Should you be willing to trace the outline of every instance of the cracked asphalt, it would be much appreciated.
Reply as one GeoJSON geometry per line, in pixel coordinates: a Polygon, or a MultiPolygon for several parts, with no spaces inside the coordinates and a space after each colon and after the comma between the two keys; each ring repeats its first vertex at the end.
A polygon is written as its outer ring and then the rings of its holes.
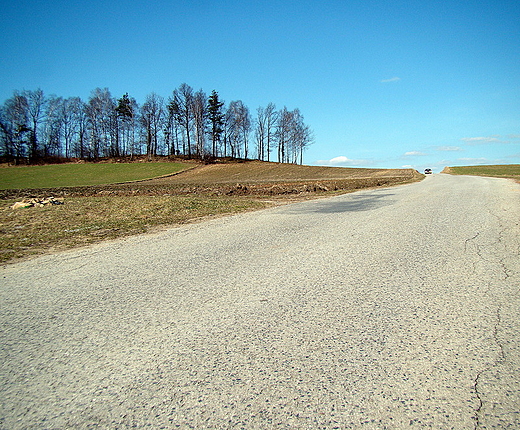
{"type": "Polygon", "coordinates": [[[207,221],[38,258],[0,268],[0,429],[125,429],[129,428],[238,429],[417,429],[520,429],[520,185],[508,180],[435,174],[418,183],[393,188],[370,190],[207,221]]]}

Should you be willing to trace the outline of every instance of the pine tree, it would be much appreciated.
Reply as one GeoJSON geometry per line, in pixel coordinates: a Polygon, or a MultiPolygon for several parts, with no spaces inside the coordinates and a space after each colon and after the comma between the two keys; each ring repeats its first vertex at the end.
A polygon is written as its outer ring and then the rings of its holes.
{"type": "Polygon", "coordinates": [[[208,116],[211,123],[211,130],[210,130],[212,141],[212,156],[218,156],[217,151],[217,147],[220,140],[221,135],[223,131],[224,115],[222,111],[222,107],[224,106],[224,102],[219,101],[218,93],[214,89],[211,95],[208,100],[208,116]]]}

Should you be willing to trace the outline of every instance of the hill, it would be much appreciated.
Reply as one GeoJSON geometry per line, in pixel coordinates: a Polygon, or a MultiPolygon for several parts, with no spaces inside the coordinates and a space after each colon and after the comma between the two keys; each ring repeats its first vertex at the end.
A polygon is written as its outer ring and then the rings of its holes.
{"type": "MultiPolygon", "coordinates": [[[[82,186],[14,187],[0,191],[0,198],[13,198],[25,197],[44,192],[48,195],[61,196],[82,196],[106,194],[117,195],[233,195],[291,195],[330,191],[341,191],[345,192],[365,188],[396,185],[420,180],[424,176],[413,169],[372,169],[308,166],[257,161],[235,161],[210,164],[200,163],[185,170],[176,167],[171,174],[153,179],[124,182],[117,175],[112,177],[112,184],[82,186]]],[[[160,172],[164,175],[164,170],[160,172]]]]}
{"type": "Polygon", "coordinates": [[[156,186],[167,186],[178,192],[218,193],[260,194],[272,195],[279,194],[296,194],[320,191],[348,191],[362,188],[393,185],[420,180],[424,176],[412,169],[374,169],[310,166],[257,161],[246,161],[242,162],[221,163],[205,165],[181,172],[174,176],[160,178],[142,182],[141,185],[156,186]]]}
{"type": "Polygon", "coordinates": [[[413,169],[377,169],[311,166],[258,161],[248,161],[244,162],[203,165],[195,169],[183,172],[171,178],[163,178],[154,182],[171,183],[219,183],[242,182],[252,183],[271,182],[304,181],[338,180],[360,178],[405,177],[411,177],[415,175],[413,169]]]}
{"type": "Polygon", "coordinates": [[[509,165],[490,165],[468,166],[446,167],[441,173],[445,173],[457,175],[468,175],[481,176],[498,177],[515,179],[520,182],[520,164],[511,164],[509,165]]]}

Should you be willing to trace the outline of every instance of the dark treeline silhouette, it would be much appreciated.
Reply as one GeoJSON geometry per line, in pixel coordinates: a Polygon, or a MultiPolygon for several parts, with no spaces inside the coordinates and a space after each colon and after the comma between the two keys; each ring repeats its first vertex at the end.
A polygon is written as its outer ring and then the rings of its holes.
{"type": "Polygon", "coordinates": [[[209,96],[202,90],[196,91],[184,82],[167,99],[154,93],[149,94],[141,105],[127,93],[119,98],[113,97],[108,88],[93,90],[88,100],[84,101],[77,97],[64,98],[53,95],[46,97],[41,89],[17,91],[0,106],[0,155],[5,160],[15,163],[32,163],[51,158],[76,158],[94,160],[103,157],[130,157],[147,155],[151,158],[157,155],[194,157],[203,159],[221,157],[245,158],[298,164],[303,164],[303,153],[306,147],[313,143],[313,133],[305,123],[299,109],[289,110],[285,107],[279,111],[271,102],[265,107],[258,107],[254,119],[246,105],[240,99],[225,104],[214,89],[209,96]]]}

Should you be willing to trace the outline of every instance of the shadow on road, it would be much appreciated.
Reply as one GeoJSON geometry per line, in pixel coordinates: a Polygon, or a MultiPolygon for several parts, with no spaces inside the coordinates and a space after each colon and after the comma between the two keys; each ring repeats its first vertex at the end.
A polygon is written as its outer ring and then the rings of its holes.
{"type": "Polygon", "coordinates": [[[310,213],[332,213],[355,212],[375,210],[376,209],[393,204],[395,202],[388,197],[395,195],[391,193],[386,193],[382,194],[360,195],[349,196],[347,200],[333,199],[323,200],[313,205],[303,205],[298,207],[294,207],[291,212],[295,214],[310,213]]]}

